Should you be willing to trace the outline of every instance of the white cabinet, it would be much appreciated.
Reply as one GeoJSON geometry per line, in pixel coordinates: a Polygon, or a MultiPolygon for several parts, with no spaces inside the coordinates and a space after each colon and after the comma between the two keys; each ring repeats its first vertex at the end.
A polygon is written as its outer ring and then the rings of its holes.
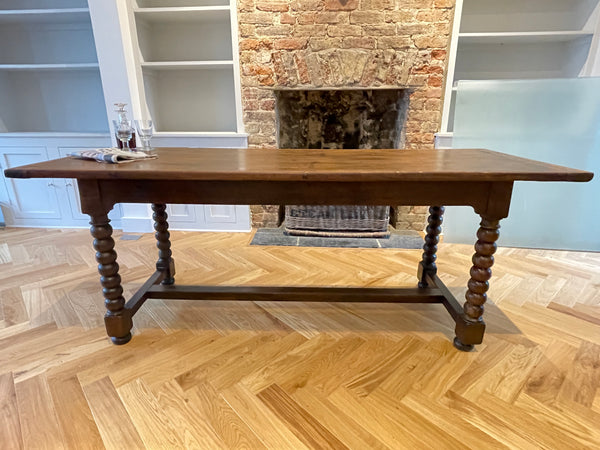
{"type": "MultiPolygon", "coordinates": [[[[81,213],[81,206],[77,184],[77,180],[73,179],[61,179],[59,184],[64,185],[64,198],[68,203],[64,209],[63,222],[69,226],[85,227],[89,226],[89,215],[81,213]]],[[[106,147],[110,144],[104,139],[94,145],[89,142],[87,147],[62,145],[57,147],[58,157],[65,157],[74,152],[91,148],[106,147]]],[[[116,204],[108,215],[113,228],[121,228],[121,217],[122,213],[120,204],[116,204]]]]}
{"type": "Polygon", "coordinates": [[[459,80],[536,79],[553,78],[569,78],[600,75],[599,24],[600,0],[507,0],[503,1],[489,0],[457,0],[450,53],[441,131],[438,135],[438,147],[449,147],[453,128],[456,85],[459,80]]]}
{"type": "Polygon", "coordinates": [[[139,86],[137,93],[140,97],[140,113],[154,119],[157,139],[166,138],[175,143],[178,138],[186,139],[195,138],[198,147],[247,146],[247,137],[243,129],[238,60],[236,2],[225,0],[130,0],[126,11],[130,34],[134,70],[139,86]]]}
{"type": "Polygon", "coordinates": [[[250,230],[251,225],[247,207],[238,205],[168,205],[167,211],[170,228],[184,230],[223,231],[245,231],[250,230]]]}
{"type": "Polygon", "coordinates": [[[0,9],[0,97],[0,133],[25,132],[93,133],[108,132],[108,126],[99,71],[87,2],[83,0],[54,0],[50,1],[2,1],[0,9]]]}
{"type": "MultiPolygon", "coordinates": [[[[156,126],[152,142],[154,147],[185,147],[202,148],[247,147],[247,137],[243,129],[238,59],[236,4],[235,0],[89,0],[108,113],[112,115],[112,103],[127,102],[133,118],[151,118],[156,126]],[[104,83],[110,77],[114,80],[110,83],[104,83]],[[118,27],[109,27],[117,21],[118,27]]],[[[243,206],[177,205],[168,205],[169,222],[171,229],[248,231],[250,227],[249,207],[243,206]]],[[[150,208],[139,205],[123,205],[123,226],[125,231],[148,231],[152,229],[150,208]]]]}
{"type": "MultiPolygon", "coordinates": [[[[72,227],[88,228],[89,224],[89,217],[81,213],[79,198],[76,181],[65,179],[23,179],[5,178],[2,173],[0,180],[0,203],[7,226],[72,227]]],[[[3,169],[40,162],[67,156],[70,152],[88,148],[104,147],[110,144],[109,137],[104,135],[64,136],[56,134],[30,133],[26,135],[12,135],[0,140],[0,165],[3,169]]],[[[119,204],[109,214],[113,227],[120,228],[121,210],[119,204]]]]}
{"type": "MultiPolygon", "coordinates": [[[[60,157],[69,149],[110,145],[109,129],[87,0],[5,0],[0,3],[0,127],[0,161],[3,169],[60,157]]],[[[38,226],[47,227],[88,226],[89,220],[78,211],[78,195],[72,181],[60,179],[6,179],[3,174],[0,178],[0,200],[7,226],[38,226]]]]}
{"type": "MultiPolygon", "coordinates": [[[[125,101],[131,118],[153,118],[156,130],[153,145],[157,147],[171,146],[222,148],[247,146],[247,137],[243,129],[238,60],[236,2],[227,0],[0,0],[0,154],[3,168],[61,157],[77,149],[110,146],[115,143],[108,120],[115,118],[113,103],[125,101]]],[[[76,183],[72,180],[13,180],[0,177],[0,199],[7,225],[24,226],[87,226],[88,218],[80,213],[76,183]]],[[[172,228],[218,230],[249,230],[249,209],[244,206],[197,206],[175,205],[171,220],[172,228]]],[[[120,211],[127,231],[149,231],[152,224],[150,209],[147,205],[124,205],[112,212],[113,226],[119,226],[120,211]]]]}
{"type": "MultiPolygon", "coordinates": [[[[7,178],[5,184],[5,196],[0,200],[6,207],[6,223],[13,224],[26,221],[51,223],[59,221],[62,217],[58,192],[55,188],[56,179],[38,179],[28,180],[7,178]]],[[[4,169],[40,162],[48,159],[45,147],[2,147],[0,151],[0,166],[4,169]]]]}

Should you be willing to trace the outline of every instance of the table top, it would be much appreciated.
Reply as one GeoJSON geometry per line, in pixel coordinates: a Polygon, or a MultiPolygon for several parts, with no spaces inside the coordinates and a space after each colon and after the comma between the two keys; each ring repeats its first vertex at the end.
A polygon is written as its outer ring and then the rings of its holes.
{"type": "Polygon", "coordinates": [[[132,180],[260,181],[495,181],[588,181],[592,179],[593,173],[522,158],[482,149],[399,150],[309,149],[240,149],[160,148],[156,159],[120,164],[107,164],[72,158],[65,158],[7,169],[4,175],[16,178],[58,178],[132,180]]]}

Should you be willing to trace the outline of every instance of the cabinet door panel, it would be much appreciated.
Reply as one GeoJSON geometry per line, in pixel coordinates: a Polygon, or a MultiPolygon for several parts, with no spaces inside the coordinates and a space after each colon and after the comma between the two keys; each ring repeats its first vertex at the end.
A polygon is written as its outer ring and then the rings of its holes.
{"type": "MultiPolygon", "coordinates": [[[[89,215],[81,213],[81,207],[77,182],[75,179],[64,179],[56,182],[65,187],[70,208],[68,214],[73,221],[81,222],[84,224],[89,221],[89,215]]],[[[113,227],[120,227],[121,210],[119,205],[115,205],[109,214],[113,227]]],[[[58,152],[60,157],[66,157],[71,153],[77,151],[97,147],[59,147],[58,152]]],[[[103,143],[104,142],[100,142],[99,145],[103,143]]]]}
{"type": "MultiPolygon", "coordinates": [[[[8,194],[12,216],[17,219],[61,219],[58,187],[55,180],[47,179],[12,179],[5,179],[6,187],[8,194]]],[[[46,147],[12,148],[5,147],[0,149],[0,155],[2,159],[2,168],[8,168],[15,167],[47,160],[46,147]]]]}
{"type": "Polygon", "coordinates": [[[205,212],[206,222],[210,224],[231,223],[235,223],[237,219],[236,210],[235,205],[204,205],[205,212]]]}
{"type": "Polygon", "coordinates": [[[167,207],[168,220],[170,224],[181,227],[185,224],[195,223],[197,218],[196,213],[196,209],[194,205],[174,204],[168,204],[167,207]]]}

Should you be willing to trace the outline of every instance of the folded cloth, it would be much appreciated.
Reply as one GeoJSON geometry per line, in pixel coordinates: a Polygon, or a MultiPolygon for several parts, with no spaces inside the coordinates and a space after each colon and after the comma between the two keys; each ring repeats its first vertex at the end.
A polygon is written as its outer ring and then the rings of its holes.
{"type": "Polygon", "coordinates": [[[116,148],[101,148],[97,149],[91,149],[78,151],[70,153],[69,156],[80,159],[93,160],[104,163],[120,163],[131,162],[139,160],[152,159],[157,157],[154,155],[149,155],[140,151],[126,151],[116,148]]]}

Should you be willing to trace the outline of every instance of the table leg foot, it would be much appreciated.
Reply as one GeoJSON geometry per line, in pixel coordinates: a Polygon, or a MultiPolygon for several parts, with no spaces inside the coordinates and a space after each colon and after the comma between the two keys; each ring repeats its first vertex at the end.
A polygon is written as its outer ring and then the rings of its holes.
{"type": "Polygon", "coordinates": [[[117,337],[111,336],[111,340],[113,344],[118,345],[123,345],[127,343],[131,340],[133,334],[129,333],[125,336],[123,337],[117,337]]]}
{"type": "Polygon", "coordinates": [[[453,341],[453,345],[459,350],[467,352],[471,351],[475,348],[473,344],[465,344],[460,341],[458,337],[455,337],[453,341]]]}

